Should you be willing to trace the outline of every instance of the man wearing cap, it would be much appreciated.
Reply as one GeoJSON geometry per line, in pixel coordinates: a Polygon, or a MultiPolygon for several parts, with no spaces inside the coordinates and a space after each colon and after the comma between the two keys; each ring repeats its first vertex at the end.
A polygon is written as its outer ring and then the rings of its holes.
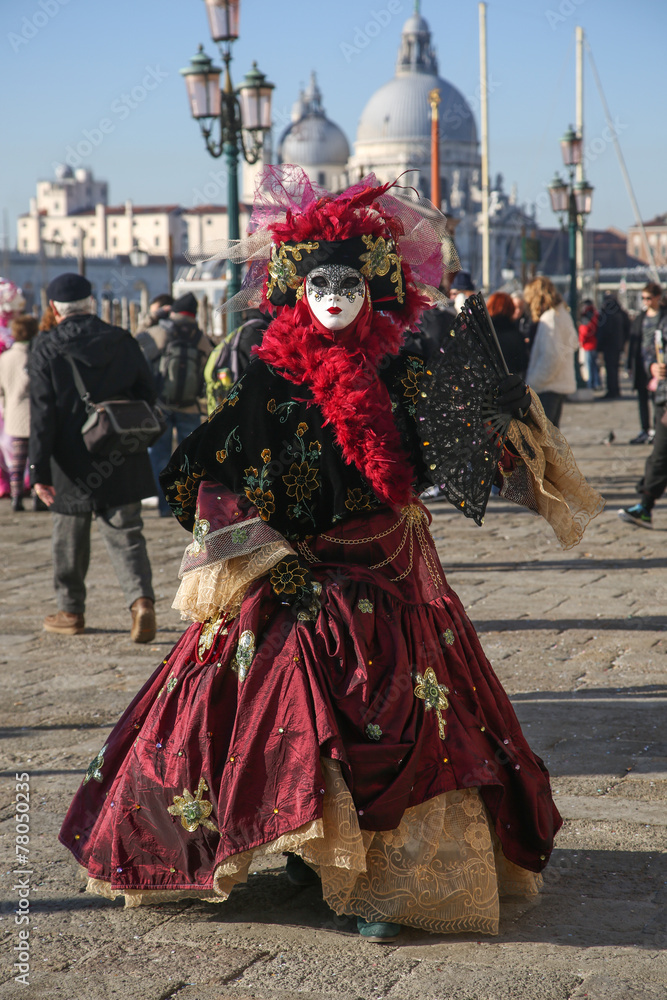
{"type": "Polygon", "coordinates": [[[53,563],[58,612],[44,619],[45,630],[71,636],[83,632],[86,593],[85,578],[89,563],[91,521],[95,517],[132,616],[131,637],[136,643],[153,640],[156,628],[150,564],[142,531],[141,500],[155,492],[150,464],[146,452],[124,455],[114,452],[107,458],[90,454],[80,432],[88,414],[74,381],[72,357],[93,402],[109,399],[143,399],[153,404],[155,393],[151,372],[132,334],[97,318],[90,282],[79,274],[67,273],[56,277],[47,287],[47,296],[58,323],[51,331],[36,340],[30,359],[31,426],[29,452],[31,478],[36,494],[53,512],[53,563]]]}
{"type": "MultiPolygon", "coordinates": [[[[190,292],[174,301],[168,318],[160,318],[146,330],[137,335],[137,340],[152,370],[157,386],[159,404],[167,424],[167,430],[149,451],[151,464],[156,484],[160,473],[167,464],[172,454],[174,430],[179,444],[201,424],[203,409],[197,396],[204,397],[204,367],[213,347],[208,338],[198,327],[196,317],[198,305],[196,297],[190,292]],[[191,393],[192,378],[187,366],[191,366],[197,393],[191,393]],[[172,377],[175,370],[184,374],[180,384],[172,377]]],[[[171,516],[171,511],[158,487],[158,507],[161,518],[171,516]]]]}

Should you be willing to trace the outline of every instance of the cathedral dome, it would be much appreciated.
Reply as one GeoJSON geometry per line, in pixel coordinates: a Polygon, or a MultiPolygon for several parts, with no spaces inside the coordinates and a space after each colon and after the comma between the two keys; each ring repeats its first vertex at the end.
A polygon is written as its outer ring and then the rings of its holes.
{"type": "Polygon", "coordinates": [[[350,154],[348,142],[342,130],[325,116],[321,101],[321,95],[313,72],[308,90],[301,94],[293,110],[293,121],[284,132],[279,140],[278,149],[279,163],[297,163],[305,167],[324,164],[345,167],[350,154]]]}
{"type": "Polygon", "coordinates": [[[436,75],[415,73],[397,76],[382,87],[370,98],[361,115],[357,131],[357,143],[414,140],[429,141],[431,133],[431,116],[429,92],[436,87],[440,92],[439,120],[441,141],[465,143],[476,146],[477,142],[476,126],[470,107],[460,92],[449,83],[436,75]]]}
{"type": "Polygon", "coordinates": [[[396,76],[377,91],[367,103],[360,118],[357,133],[357,143],[429,141],[431,133],[430,91],[437,88],[440,92],[441,101],[439,109],[441,141],[462,143],[476,147],[477,141],[476,125],[469,105],[461,93],[448,82],[439,77],[437,61],[432,45],[429,25],[421,15],[417,3],[415,13],[404,23],[396,68],[396,76]]]}

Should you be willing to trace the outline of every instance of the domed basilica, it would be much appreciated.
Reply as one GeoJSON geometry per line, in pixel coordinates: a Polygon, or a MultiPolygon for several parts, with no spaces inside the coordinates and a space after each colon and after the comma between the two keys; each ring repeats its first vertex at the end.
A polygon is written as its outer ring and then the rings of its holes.
{"type": "MultiPolygon", "coordinates": [[[[278,140],[276,161],[299,163],[313,182],[336,192],[372,171],[383,183],[404,175],[402,183],[415,187],[428,198],[431,194],[431,112],[428,92],[438,88],[441,100],[439,110],[441,206],[456,226],[456,243],[463,267],[471,272],[477,284],[481,281],[481,159],[474,115],[466,98],[450,83],[440,77],[431,32],[416,0],[414,12],[403,25],[394,77],[372,94],[361,113],[352,155],[343,131],[326,117],[314,72],[307,90],[301,92],[292,112],[292,120],[278,140]]],[[[519,277],[521,266],[521,237],[536,226],[535,220],[516,204],[516,195],[503,192],[502,175],[497,175],[490,194],[491,284],[495,289],[514,272],[519,277]]]]}

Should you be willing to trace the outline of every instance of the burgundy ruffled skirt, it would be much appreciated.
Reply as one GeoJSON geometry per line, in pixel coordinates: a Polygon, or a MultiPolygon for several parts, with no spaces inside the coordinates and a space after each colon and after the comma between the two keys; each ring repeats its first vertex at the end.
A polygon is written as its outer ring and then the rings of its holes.
{"type": "Polygon", "coordinates": [[[320,607],[314,620],[300,620],[264,576],[250,585],[235,619],[192,624],[127,709],[91,765],[65,819],[59,838],[89,872],[89,888],[109,896],[124,894],[129,905],[191,896],[220,901],[242,880],[257,855],[293,850],[321,874],[325,900],[338,912],[401,922],[436,931],[497,932],[499,891],[535,893],[561,821],[552,800],[547,770],[525,741],[514,712],[455,593],[447,585],[428,528],[425,510],[416,504],[398,515],[387,510],[352,521],[298,547],[300,556],[321,586],[320,607]]]}

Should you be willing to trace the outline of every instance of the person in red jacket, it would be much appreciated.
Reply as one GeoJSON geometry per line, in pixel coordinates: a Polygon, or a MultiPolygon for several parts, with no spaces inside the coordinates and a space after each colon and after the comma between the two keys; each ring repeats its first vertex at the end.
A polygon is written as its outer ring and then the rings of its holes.
{"type": "Polygon", "coordinates": [[[601,387],[601,381],[597,363],[597,333],[599,318],[599,314],[591,300],[587,299],[582,302],[580,322],[578,329],[580,346],[585,352],[588,375],[588,388],[597,389],[601,387]]]}

